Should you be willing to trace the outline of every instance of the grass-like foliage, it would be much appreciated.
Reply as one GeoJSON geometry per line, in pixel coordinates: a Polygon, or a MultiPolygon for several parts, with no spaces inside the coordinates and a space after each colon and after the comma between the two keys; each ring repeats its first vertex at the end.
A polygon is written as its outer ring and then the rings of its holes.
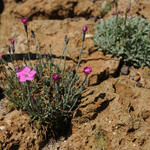
{"type": "Polygon", "coordinates": [[[126,13],[125,17],[114,16],[111,18],[101,21],[99,25],[97,26],[95,35],[94,36],[94,41],[99,50],[101,50],[105,53],[121,58],[124,63],[128,65],[132,65],[137,68],[146,66],[150,67],[150,24],[146,19],[138,17],[130,18],[128,18],[126,13]]]}
{"type": "MultiPolygon", "coordinates": [[[[66,50],[69,40],[67,36],[65,36],[65,45],[63,55],[60,60],[58,64],[55,64],[51,51],[50,51],[43,56],[40,49],[40,43],[37,47],[35,35],[33,31],[31,31],[35,44],[36,57],[37,59],[35,64],[31,63],[30,59],[30,55],[28,55],[28,61],[26,60],[22,65],[18,66],[15,60],[14,56],[11,52],[15,53],[15,45],[14,47],[15,42],[11,40],[12,50],[10,46],[8,50],[9,50],[10,56],[14,67],[9,67],[7,62],[2,58],[0,60],[3,65],[3,70],[2,71],[4,75],[7,82],[6,87],[4,82],[2,83],[5,89],[5,95],[7,99],[11,102],[16,109],[20,109],[27,112],[31,117],[31,123],[35,122],[40,131],[43,129],[49,130],[49,135],[57,137],[63,133],[60,132],[66,131],[67,125],[68,125],[72,115],[72,112],[80,101],[81,95],[84,89],[86,81],[88,74],[93,70],[89,67],[85,67],[83,71],[86,77],[81,81],[79,76],[76,73],[80,65],[80,59],[83,48],[81,49],[80,54],[79,60],[77,66],[74,70],[72,69],[66,69],[66,50]],[[64,58],[64,62],[61,61],[62,58],[64,58]],[[4,66],[4,64],[7,68],[7,70],[4,66]]],[[[87,28],[86,26],[83,26],[82,41],[84,44],[84,39],[87,28]]],[[[24,24],[26,34],[28,38],[28,31],[26,22],[24,24]]],[[[27,45],[29,42],[27,39],[27,45]]]]}

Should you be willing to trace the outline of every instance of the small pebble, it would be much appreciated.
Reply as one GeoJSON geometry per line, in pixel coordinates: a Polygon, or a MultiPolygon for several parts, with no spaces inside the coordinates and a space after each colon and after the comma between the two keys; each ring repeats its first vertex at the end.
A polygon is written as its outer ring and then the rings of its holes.
{"type": "Polygon", "coordinates": [[[136,86],[138,87],[142,87],[142,83],[138,82],[136,82],[136,86]]]}
{"type": "Polygon", "coordinates": [[[124,75],[128,75],[129,73],[129,67],[125,65],[123,65],[121,69],[121,74],[124,75]]]}
{"type": "Polygon", "coordinates": [[[5,126],[0,126],[0,130],[4,130],[5,128],[5,126]]]}

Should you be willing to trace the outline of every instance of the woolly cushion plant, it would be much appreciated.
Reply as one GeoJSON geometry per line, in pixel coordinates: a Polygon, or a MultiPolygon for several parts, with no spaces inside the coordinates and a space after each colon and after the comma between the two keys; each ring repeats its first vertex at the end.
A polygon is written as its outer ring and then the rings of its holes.
{"type": "Polygon", "coordinates": [[[116,16],[106,20],[101,21],[101,23],[97,26],[95,35],[94,36],[94,41],[97,48],[107,54],[112,54],[110,55],[118,57],[127,65],[132,65],[137,68],[146,66],[150,67],[150,24],[146,19],[137,17],[131,18],[127,18],[119,17],[116,20],[116,16]]]}

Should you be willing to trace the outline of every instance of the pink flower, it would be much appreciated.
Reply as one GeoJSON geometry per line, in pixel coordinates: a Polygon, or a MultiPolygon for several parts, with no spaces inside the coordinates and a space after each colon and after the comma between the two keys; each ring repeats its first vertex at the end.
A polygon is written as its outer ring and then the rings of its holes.
{"type": "Polygon", "coordinates": [[[54,81],[58,81],[60,79],[59,75],[55,73],[55,74],[52,75],[52,77],[54,81]]]}
{"type": "Polygon", "coordinates": [[[123,14],[124,12],[122,10],[118,10],[118,14],[123,14]]]}
{"type": "Polygon", "coordinates": [[[13,46],[15,41],[13,39],[12,41],[11,39],[11,43],[13,46]]]}
{"type": "Polygon", "coordinates": [[[90,67],[86,67],[88,66],[84,67],[84,68],[83,72],[87,75],[91,73],[92,72],[92,68],[90,67]]]}
{"type": "Polygon", "coordinates": [[[26,24],[27,22],[27,18],[23,17],[21,20],[23,24],[26,24]]]}
{"type": "Polygon", "coordinates": [[[34,70],[30,71],[32,70],[27,66],[23,68],[17,72],[17,76],[19,81],[22,82],[26,82],[28,79],[28,81],[32,81],[34,78],[35,73],[36,75],[36,71],[34,70]]]}
{"type": "Polygon", "coordinates": [[[2,59],[2,55],[0,53],[0,59],[2,59]]]}
{"type": "Polygon", "coordinates": [[[112,13],[113,17],[114,16],[118,14],[118,15],[121,14],[125,13],[121,10],[116,11],[118,12],[114,11],[112,13]]]}
{"type": "Polygon", "coordinates": [[[86,32],[88,28],[86,27],[88,26],[83,26],[82,31],[85,32],[86,32]]]}

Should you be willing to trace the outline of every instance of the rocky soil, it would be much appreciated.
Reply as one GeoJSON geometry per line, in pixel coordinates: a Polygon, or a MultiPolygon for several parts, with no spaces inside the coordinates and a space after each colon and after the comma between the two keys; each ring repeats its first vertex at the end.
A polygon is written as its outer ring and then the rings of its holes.
{"type": "MultiPolygon", "coordinates": [[[[33,40],[32,40],[30,30],[34,31],[37,39],[41,44],[42,54],[46,53],[51,46],[56,61],[59,60],[63,50],[64,44],[64,37],[66,34],[69,38],[69,42],[67,50],[68,62],[69,65],[75,66],[75,64],[81,48],[81,40],[82,26],[86,25],[89,27],[86,35],[84,49],[82,57],[82,64],[78,72],[82,79],[83,73],[82,71],[84,66],[89,66],[93,68],[93,70],[88,79],[87,87],[82,96],[81,102],[74,112],[72,122],[72,129],[68,132],[69,133],[57,141],[50,139],[46,145],[44,145],[36,129],[30,127],[29,123],[30,117],[24,112],[15,110],[8,113],[7,109],[8,101],[1,93],[0,108],[0,149],[9,150],[32,150],[36,149],[51,150],[150,150],[150,69],[146,67],[144,68],[136,69],[132,67],[121,66],[119,58],[113,58],[109,55],[105,56],[100,52],[95,49],[93,41],[93,34],[95,30],[94,26],[100,22],[104,4],[106,0],[33,0],[0,0],[0,53],[7,56],[8,52],[7,47],[10,43],[11,39],[15,39],[16,54],[28,53],[26,36],[23,25],[20,21],[22,17],[27,17],[29,21],[28,25],[30,48],[30,52],[35,53],[33,40]]],[[[131,0],[132,8],[130,14],[132,16],[139,16],[147,18],[150,22],[150,0],[131,0]]],[[[119,9],[124,10],[128,5],[128,0],[119,0],[119,9]]],[[[102,18],[105,19],[111,17],[113,9],[102,18]]],[[[23,60],[19,60],[21,64],[23,60]]]]}

